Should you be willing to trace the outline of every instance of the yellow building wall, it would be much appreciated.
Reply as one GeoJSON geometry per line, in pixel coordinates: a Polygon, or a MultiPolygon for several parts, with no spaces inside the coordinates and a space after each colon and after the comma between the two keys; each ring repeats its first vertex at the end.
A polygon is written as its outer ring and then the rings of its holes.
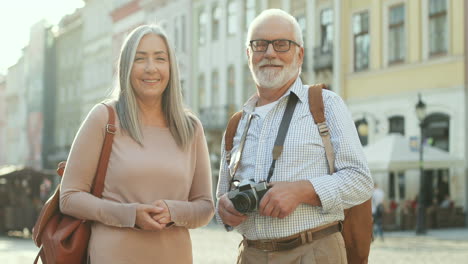
{"type": "Polygon", "coordinates": [[[464,55],[464,36],[465,32],[464,27],[464,14],[463,12],[464,8],[464,4],[467,1],[455,0],[451,0],[449,5],[450,11],[449,16],[450,22],[449,20],[450,36],[452,41],[451,43],[451,49],[452,54],[457,55],[464,55]]]}
{"type": "Polygon", "coordinates": [[[408,0],[405,5],[406,11],[405,27],[407,40],[406,38],[407,45],[406,56],[406,62],[412,63],[416,62],[421,61],[422,57],[422,21],[421,14],[422,10],[421,5],[421,1],[414,1],[408,0]]]}
{"type": "Polygon", "coordinates": [[[406,18],[405,23],[407,40],[406,61],[404,65],[386,66],[383,61],[383,42],[385,31],[383,27],[385,1],[366,0],[342,1],[341,26],[342,68],[342,96],[346,99],[363,99],[374,96],[392,95],[410,91],[418,91],[423,89],[442,88],[449,88],[464,85],[463,73],[464,69],[463,57],[464,51],[463,1],[449,1],[448,25],[450,42],[447,56],[436,58],[431,58],[425,61],[423,51],[423,18],[428,14],[422,14],[422,1],[406,1],[406,18]],[[352,14],[366,9],[370,11],[370,70],[363,72],[353,73],[353,51],[352,14]]]}
{"type": "Polygon", "coordinates": [[[463,75],[463,59],[461,58],[451,62],[443,63],[435,63],[423,65],[417,65],[399,66],[399,69],[385,69],[380,72],[356,74],[348,78],[346,84],[348,99],[354,99],[358,98],[363,99],[374,96],[393,95],[426,89],[439,88],[449,88],[462,85],[464,80],[463,75]]]}

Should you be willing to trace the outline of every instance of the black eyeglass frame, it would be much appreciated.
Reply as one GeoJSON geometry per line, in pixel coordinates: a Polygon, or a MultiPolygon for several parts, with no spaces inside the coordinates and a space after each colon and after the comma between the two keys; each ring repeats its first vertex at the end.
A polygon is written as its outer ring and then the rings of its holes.
{"type": "Polygon", "coordinates": [[[265,52],[267,51],[270,44],[272,44],[272,46],[276,53],[277,52],[288,52],[291,48],[291,42],[299,47],[302,47],[298,43],[292,40],[286,39],[277,39],[271,40],[259,39],[255,39],[257,40],[252,40],[248,43],[250,43],[250,46],[253,52],[265,52]],[[288,49],[286,50],[277,50],[275,47],[274,42],[276,42],[277,41],[288,41],[288,49]],[[254,49],[253,44],[253,43],[257,41],[264,41],[267,43],[266,48],[264,51],[256,50],[254,49]]]}

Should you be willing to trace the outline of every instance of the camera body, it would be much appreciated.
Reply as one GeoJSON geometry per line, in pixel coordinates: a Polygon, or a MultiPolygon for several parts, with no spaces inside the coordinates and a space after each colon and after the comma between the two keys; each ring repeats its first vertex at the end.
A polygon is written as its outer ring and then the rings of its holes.
{"type": "Polygon", "coordinates": [[[259,205],[260,201],[263,197],[270,188],[265,180],[257,183],[252,179],[241,181],[237,187],[229,192],[228,193],[228,197],[231,201],[238,212],[243,213],[253,212],[257,210],[259,205]]]}

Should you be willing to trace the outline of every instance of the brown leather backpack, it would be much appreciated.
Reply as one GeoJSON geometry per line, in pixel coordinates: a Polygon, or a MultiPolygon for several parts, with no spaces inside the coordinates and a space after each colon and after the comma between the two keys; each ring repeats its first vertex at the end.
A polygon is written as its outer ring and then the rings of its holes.
{"type": "MultiPolygon", "coordinates": [[[[50,197],[41,210],[32,232],[32,238],[40,250],[34,262],[36,264],[40,256],[42,264],[81,264],[87,262],[87,251],[91,230],[91,225],[90,221],[83,220],[61,213],[59,208],[60,192],[60,184],[51,197],[50,197]]],[[[102,197],[102,194],[107,167],[112,147],[113,139],[116,130],[115,125],[115,116],[114,111],[110,106],[104,105],[108,108],[109,118],[108,123],[106,126],[106,133],[95,178],[93,183],[92,194],[98,197],[102,197]]],[[[63,175],[66,163],[64,161],[59,163],[57,170],[57,174],[61,177],[63,175]]]]}
{"type": "MultiPolygon", "coordinates": [[[[342,233],[345,243],[348,264],[364,264],[368,263],[368,258],[370,250],[370,245],[372,241],[373,224],[371,208],[371,198],[365,202],[361,204],[348,209],[344,210],[345,220],[342,222],[343,226],[342,233]]],[[[317,125],[325,147],[326,156],[328,161],[330,174],[335,173],[334,163],[335,157],[330,138],[329,129],[326,123],[324,112],[324,107],[322,95],[322,89],[326,89],[325,84],[318,84],[309,87],[309,108],[314,120],[317,125]]],[[[229,121],[225,133],[225,150],[229,154],[233,147],[233,140],[236,133],[239,122],[242,116],[241,111],[234,114],[229,121]]],[[[227,155],[226,162],[230,164],[230,155],[227,155]]]]}

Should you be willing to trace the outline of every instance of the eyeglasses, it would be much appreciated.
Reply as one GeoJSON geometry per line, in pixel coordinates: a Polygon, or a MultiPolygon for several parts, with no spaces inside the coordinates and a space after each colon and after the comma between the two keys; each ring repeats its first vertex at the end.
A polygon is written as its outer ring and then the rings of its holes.
{"type": "Polygon", "coordinates": [[[252,40],[250,41],[250,45],[253,51],[256,52],[266,52],[270,43],[272,44],[273,48],[276,52],[286,52],[290,50],[291,42],[299,47],[300,47],[300,45],[294,41],[290,40],[284,39],[266,40],[260,39],[258,40],[252,40]]]}

